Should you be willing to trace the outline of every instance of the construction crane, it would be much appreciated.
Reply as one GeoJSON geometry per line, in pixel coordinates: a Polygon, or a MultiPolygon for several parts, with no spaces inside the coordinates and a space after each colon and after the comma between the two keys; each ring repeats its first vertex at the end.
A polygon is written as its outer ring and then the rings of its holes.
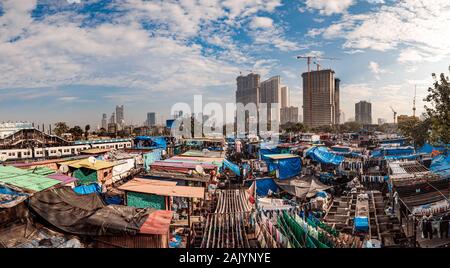
{"type": "Polygon", "coordinates": [[[395,124],[396,123],[396,119],[397,113],[392,107],[391,105],[390,107],[393,113],[394,123],[395,124]]]}
{"type": "Polygon", "coordinates": [[[308,75],[308,81],[307,86],[309,102],[309,121],[311,124],[312,120],[312,101],[311,82],[311,75],[310,77],[311,71],[311,63],[314,58],[315,62],[313,63],[317,65],[317,69],[319,72],[320,68],[320,65],[316,62],[318,59],[331,60],[340,60],[337,58],[333,58],[317,56],[305,55],[299,55],[295,58],[300,59],[306,59],[307,61],[308,75]]]}
{"type": "Polygon", "coordinates": [[[317,62],[315,61],[313,62],[317,67],[317,71],[321,71],[320,70],[321,65],[317,62]]]}
{"type": "MultiPolygon", "coordinates": [[[[254,73],[254,70],[245,70],[245,71],[250,73],[254,73]]],[[[238,72],[241,74],[239,75],[242,75],[242,71],[238,72]]]]}
{"type": "Polygon", "coordinates": [[[417,85],[415,85],[414,97],[413,102],[413,116],[415,119],[416,115],[416,95],[417,85]]]}

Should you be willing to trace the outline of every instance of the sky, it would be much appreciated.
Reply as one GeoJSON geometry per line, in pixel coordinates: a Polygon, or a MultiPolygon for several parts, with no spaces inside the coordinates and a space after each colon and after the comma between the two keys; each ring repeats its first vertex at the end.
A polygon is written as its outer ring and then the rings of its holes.
{"type": "Polygon", "coordinates": [[[422,113],[427,89],[433,82],[431,73],[447,73],[450,62],[450,1],[445,0],[182,0],[0,0],[0,121],[25,121],[48,124],[61,121],[71,124],[99,126],[103,112],[110,115],[118,104],[125,105],[125,122],[139,125],[145,120],[147,112],[156,112],[160,122],[169,115],[172,105],[178,102],[192,103],[195,94],[203,95],[203,102],[231,103],[235,102],[236,76],[252,71],[260,73],[263,80],[279,74],[283,84],[290,87],[292,105],[301,107],[302,100],[301,73],[307,70],[305,61],[296,59],[297,55],[317,55],[339,59],[319,61],[322,68],[333,68],[341,81],[341,108],[347,120],[354,117],[354,104],[362,99],[372,102],[373,122],[382,117],[392,122],[391,106],[400,114],[411,114],[415,87],[417,84],[417,112],[422,113]]]}

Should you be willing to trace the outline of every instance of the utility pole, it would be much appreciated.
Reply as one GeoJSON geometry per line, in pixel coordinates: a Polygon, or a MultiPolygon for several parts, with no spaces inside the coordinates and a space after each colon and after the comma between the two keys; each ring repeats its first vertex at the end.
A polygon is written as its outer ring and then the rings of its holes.
{"type": "Polygon", "coordinates": [[[417,85],[415,85],[414,97],[413,102],[413,116],[415,119],[416,115],[416,93],[417,85]]]}

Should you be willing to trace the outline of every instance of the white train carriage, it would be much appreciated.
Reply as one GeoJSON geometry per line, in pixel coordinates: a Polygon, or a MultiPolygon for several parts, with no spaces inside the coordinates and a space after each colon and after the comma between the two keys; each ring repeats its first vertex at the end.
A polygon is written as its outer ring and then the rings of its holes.
{"type": "Polygon", "coordinates": [[[92,148],[107,149],[123,149],[132,147],[132,142],[127,140],[123,141],[119,141],[105,142],[100,143],[87,141],[81,144],[78,144],[67,146],[43,147],[45,148],[40,147],[21,149],[6,149],[0,150],[0,156],[3,155],[3,160],[23,160],[36,158],[59,157],[78,155],[81,151],[92,148]]]}

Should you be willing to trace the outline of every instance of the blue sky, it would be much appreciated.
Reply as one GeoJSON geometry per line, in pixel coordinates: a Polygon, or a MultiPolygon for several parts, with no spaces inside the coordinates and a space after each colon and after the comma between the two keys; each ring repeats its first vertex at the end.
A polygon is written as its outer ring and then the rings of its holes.
{"type": "Polygon", "coordinates": [[[354,116],[354,103],[366,99],[373,103],[373,119],[382,118],[392,121],[391,105],[401,114],[411,114],[414,86],[417,85],[417,106],[419,112],[423,111],[423,98],[432,82],[431,73],[447,72],[450,61],[450,3],[446,0],[303,0],[168,0],[164,1],[120,0],[1,0],[0,5],[0,114],[0,121],[20,120],[46,124],[63,121],[73,124],[99,125],[102,113],[111,114],[116,104],[124,104],[126,121],[135,124],[143,123],[147,112],[157,112],[159,121],[167,117],[173,104],[180,102],[192,103],[194,94],[202,94],[204,102],[234,102],[236,75],[253,70],[261,74],[264,79],[280,74],[284,85],[290,86],[293,105],[301,107],[302,98],[300,74],[306,70],[306,62],[295,59],[296,55],[313,54],[339,58],[341,60],[320,62],[323,67],[334,69],[342,82],[341,104],[346,120],[354,116]]]}

